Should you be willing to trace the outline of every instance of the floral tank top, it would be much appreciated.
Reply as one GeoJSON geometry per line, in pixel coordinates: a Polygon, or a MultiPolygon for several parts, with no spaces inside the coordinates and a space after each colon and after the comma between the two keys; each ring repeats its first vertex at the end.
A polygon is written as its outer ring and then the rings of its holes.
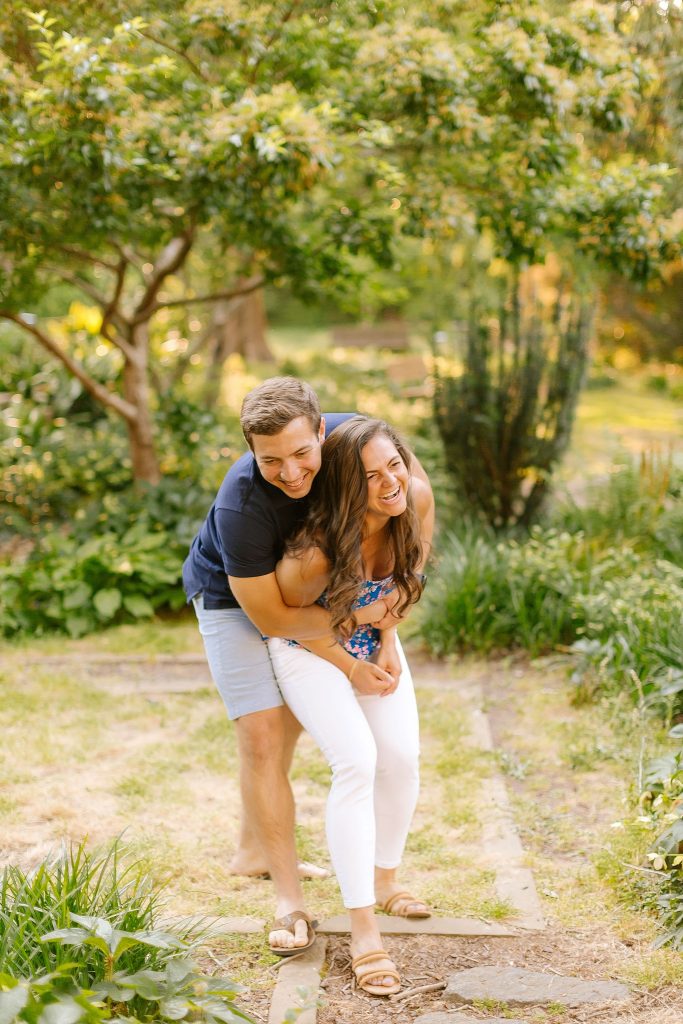
{"type": "MultiPolygon", "coordinates": [[[[367,624],[358,627],[347,641],[343,642],[343,646],[352,656],[361,660],[368,660],[380,644],[380,631],[371,625],[367,624]]],[[[391,575],[381,580],[365,580],[360,593],[353,606],[354,609],[360,608],[372,603],[384,596],[394,589],[393,578],[391,575]]],[[[323,593],[317,601],[322,607],[327,607],[326,593],[323,593]]],[[[292,646],[302,646],[296,641],[288,639],[285,642],[292,646]]]]}

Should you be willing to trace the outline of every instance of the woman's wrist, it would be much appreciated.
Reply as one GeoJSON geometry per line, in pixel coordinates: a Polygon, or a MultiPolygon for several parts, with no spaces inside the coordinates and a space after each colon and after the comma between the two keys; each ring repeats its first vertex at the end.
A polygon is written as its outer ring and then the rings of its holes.
{"type": "Polygon", "coordinates": [[[353,675],[356,668],[358,664],[358,659],[352,657],[352,662],[349,667],[347,674],[347,677],[350,682],[353,682],[353,675]]]}

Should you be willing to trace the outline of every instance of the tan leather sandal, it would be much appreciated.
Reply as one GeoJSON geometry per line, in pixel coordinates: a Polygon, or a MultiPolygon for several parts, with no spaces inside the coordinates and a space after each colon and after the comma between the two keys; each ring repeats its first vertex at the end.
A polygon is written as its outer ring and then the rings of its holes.
{"type": "Polygon", "coordinates": [[[424,901],[405,891],[395,893],[391,896],[383,903],[378,903],[377,906],[388,915],[407,918],[408,919],[423,919],[431,917],[432,912],[424,901]],[[416,906],[420,909],[409,909],[416,906]]]}
{"type": "Polygon", "coordinates": [[[398,993],[401,988],[401,978],[394,966],[390,968],[384,967],[378,967],[374,970],[359,971],[359,968],[368,967],[373,964],[378,964],[384,959],[393,965],[393,962],[385,950],[376,950],[361,955],[353,959],[351,965],[357,986],[360,990],[369,994],[380,996],[388,996],[398,993]],[[379,979],[389,977],[394,979],[394,985],[373,984],[373,979],[379,979]]]}

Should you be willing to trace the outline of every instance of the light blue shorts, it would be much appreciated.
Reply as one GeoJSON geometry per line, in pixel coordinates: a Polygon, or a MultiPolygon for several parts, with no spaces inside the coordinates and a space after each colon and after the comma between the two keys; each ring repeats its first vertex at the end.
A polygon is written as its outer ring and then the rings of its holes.
{"type": "Polygon", "coordinates": [[[245,715],[278,707],[284,704],[274,673],[267,646],[259,631],[240,608],[234,608],[209,610],[204,608],[202,595],[198,594],[193,600],[209,666],[213,679],[226,707],[229,719],[234,720],[245,715]]]}

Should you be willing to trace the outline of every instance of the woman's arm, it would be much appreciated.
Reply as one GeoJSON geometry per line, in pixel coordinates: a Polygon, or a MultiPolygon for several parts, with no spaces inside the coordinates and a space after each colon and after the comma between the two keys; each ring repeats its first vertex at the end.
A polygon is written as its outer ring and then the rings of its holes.
{"type": "Polygon", "coordinates": [[[325,589],[329,580],[329,562],[319,547],[310,547],[295,555],[286,553],[278,563],[275,570],[277,582],[285,604],[291,607],[301,608],[313,604],[325,589]]]}

